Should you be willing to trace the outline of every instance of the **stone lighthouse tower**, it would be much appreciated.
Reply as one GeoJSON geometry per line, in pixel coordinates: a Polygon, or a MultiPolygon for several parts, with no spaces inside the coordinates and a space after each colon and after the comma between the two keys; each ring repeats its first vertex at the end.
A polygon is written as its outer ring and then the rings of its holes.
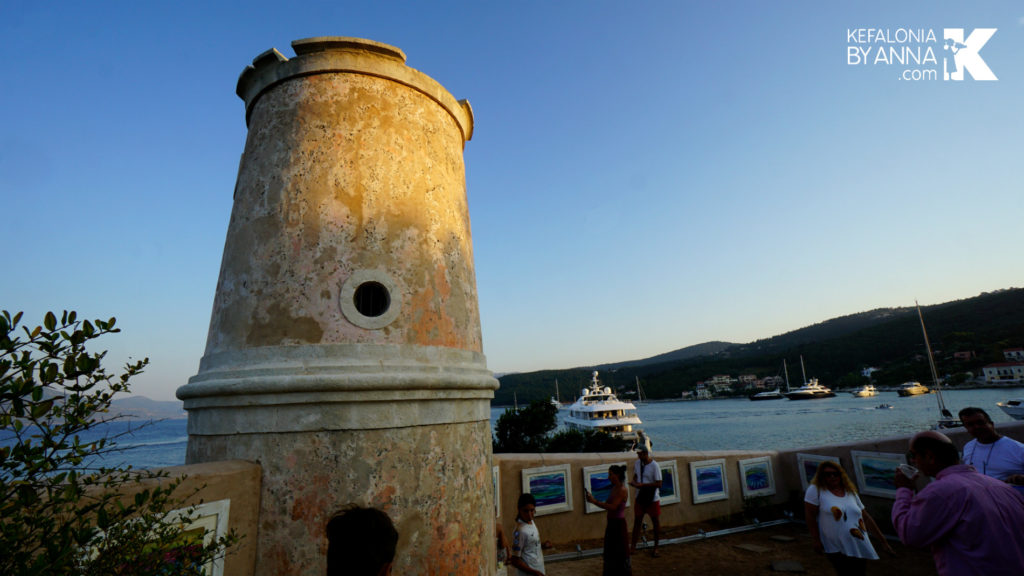
{"type": "Polygon", "coordinates": [[[400,534],[396,564],[397,574],[476,574],[489,572],[494,562],[489,402],[497,385],[483,357],[462,150],[474,131],[472,109],[431,78],[405,65],[405,53],[394,47],[363,39],[328,37],[295,41],[291,60],[273,48],[257,57],[238,79],[237,94],[244,100],[248,135],[241,161],[205,352],[197,374],[177,392],[189,413],[187,463],[241,459],[258,461],[263,469],[258,531],[257,575],[325,573],[325,526],[332,516],[348,505],[374,506],[388,512],[400,534]]]}

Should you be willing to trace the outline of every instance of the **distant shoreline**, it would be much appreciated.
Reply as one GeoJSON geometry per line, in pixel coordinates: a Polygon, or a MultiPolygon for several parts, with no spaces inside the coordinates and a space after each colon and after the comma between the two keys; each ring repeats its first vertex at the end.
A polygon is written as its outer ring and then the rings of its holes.
{"type": "MultiPolygon", "coordinates": [[[[942,387],[942,391],[949,391],[983,389],[1009,389],[1024,388],[1024,381],[1015,383],[997,384],[988,383],[982,384],[968,384],[942,387]]],[[[729,396],[715,396],[703,399],[691,398],[672,398],[646,399],[641,402],[629,400],[635,404],[677,402],[684,402],[714,400],[747,399],[746,395],[733,395],[729,396]]],[[[896,392],[900,386],[891,387],[877,387],[878,392],[896,392]]],[[[837,393],[850,393],[859,387],[852,387],[832,390],[837,393]]],[[[513,408],[513,405],[497,404],[491,403],[491,408],[513,408]]],[[[930,386],[928,394],[935,394],[935,388],[930,386]]],[[[566,403],[566,408],[572,403],[566,403]]],[[[530,403],[524,403],[524,407],[530,403]]]]}

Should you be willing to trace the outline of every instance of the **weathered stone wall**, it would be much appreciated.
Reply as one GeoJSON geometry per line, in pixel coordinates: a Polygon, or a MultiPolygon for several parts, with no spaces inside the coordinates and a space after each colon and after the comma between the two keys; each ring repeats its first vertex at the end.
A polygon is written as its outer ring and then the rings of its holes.
{"type": "MultiPolygon", "coordinates": [[[[262,57],[239,81],[239,94],[247,94],[252,82],[264,87],[247,103],[249,131],[237,181],[234,203],[207,343],[206,356],[251,347],[337,343],[365,343],[451,347],[479,352],[482,348],[462,154],[465,129],[453,114],[467,115],[462,105],[441,106],[427,93],[389,77],[411,72],[398,56],[380,56],[359,43],[314,41],[296,42],[297,63],[262,57]],[[392,319],[383,327],[362,325],[372,320],[350,317],[342,296],[350,277],[357,273],[375,272],[391,292],[392,319]],[[321,73],[278,80],[276,75],[306,74],[310,66],[321,73]],[[276,71],[274,82],[258,77],[276,71]],[[344,68],[364,68],[366,73],[348,72],[344,68]],[[305,59],[318,60],[299,66],[305,59]]],[[[441,89],[432,80],[420,75],[425,88],[441,89]]]]}
{"type": "Polygon", "coordinates": [[[483,574],[494,561],[491,503],[489,402],[497,385],[483,358],[462,150],[472,133],[472,111],[429,77],[404,65],[405,55],[396,48],[366,40],[346,38],[315,38],[293,42],[294,59],[271,49],[255,59],[238,80],[238,94],[245,102],[249,132],[240,166],[206,348],[198,374],[177,392],[189,413],[188,463],[243,459],[259,462],[263,474],[255,574],[324,574],[327,521],[342,508],[354,504],[387,510],[400,530],[396,574],[483,574]]]}
{"type": "MultiPolygon", "coordinates": [[[[490,490],[491,472],[487,422],[411,427],[340,433],[332,431],[273,434],[246,434],[208,438],[188,454],[190,459],[215,461],[237,452],[260,454],[263,483],[258,537],[249,535],[260,543],[259,561],[254,574],[325,574],[327,542],[323,530],[328,520],[347,504],[372,505],[387,511],[399,533],[395,574],[476,574],[479,566],[489,566],[494,556],[492,498],[490,490]]],[[[215,494],[203,491],[207,498],[215,494]]]]}

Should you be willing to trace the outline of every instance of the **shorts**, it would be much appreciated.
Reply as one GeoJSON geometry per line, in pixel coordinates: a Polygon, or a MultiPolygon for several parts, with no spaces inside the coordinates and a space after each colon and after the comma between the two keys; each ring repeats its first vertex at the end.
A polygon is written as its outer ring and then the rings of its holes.
{"type": "Polygon", "coordinates": [[[655,501],[646,506],[638,504],[635,505],[635,517],[640,518],[646,514],[654,518],[660,516],[660,501],[655,501]]]}

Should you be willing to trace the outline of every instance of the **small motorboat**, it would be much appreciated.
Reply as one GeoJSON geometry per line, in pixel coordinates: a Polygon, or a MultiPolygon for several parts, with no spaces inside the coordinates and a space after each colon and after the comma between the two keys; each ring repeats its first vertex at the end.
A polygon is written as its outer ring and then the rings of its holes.
{"type": "Polygon", "coordinates": [[[877,409],[891,409],[895,408],[891,405],[886,403],[884,403],[874,407],[877,409]]]}

